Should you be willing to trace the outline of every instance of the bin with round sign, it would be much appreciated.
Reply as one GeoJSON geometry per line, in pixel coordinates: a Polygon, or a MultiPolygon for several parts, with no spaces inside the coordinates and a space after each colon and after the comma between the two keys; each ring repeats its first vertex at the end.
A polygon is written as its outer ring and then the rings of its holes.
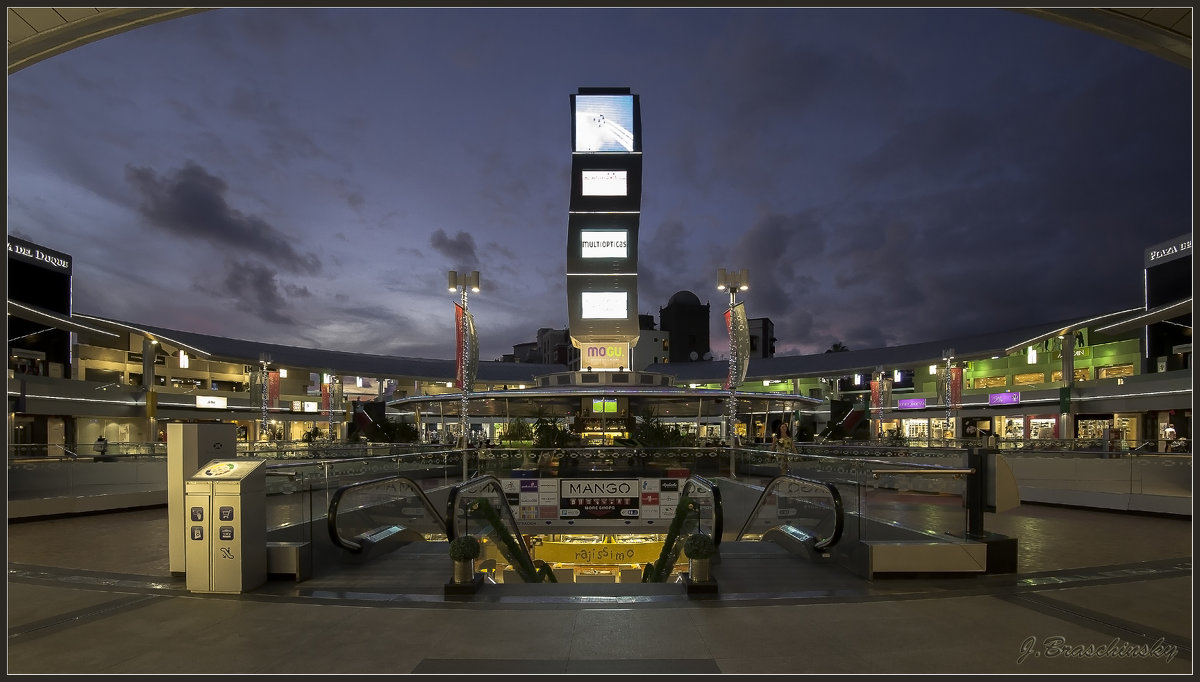
{"type": "Polygon", "coordinates": [[[211,460],[186,482],[185,508],[187,516],[187,539],[185,547],[186,579],[188,591],[234,594],[254,589],[266,582],[268,573],[267,564],[264,460],[255,459],[211,460]]]}

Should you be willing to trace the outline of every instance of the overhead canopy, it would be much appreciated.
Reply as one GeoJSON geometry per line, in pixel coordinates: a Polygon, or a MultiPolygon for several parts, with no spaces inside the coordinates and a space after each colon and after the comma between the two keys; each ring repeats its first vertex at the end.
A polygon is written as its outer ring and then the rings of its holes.
{"type": "MultiPolygon", "coordinates": [[[[1137,314],[1103,326],[1096,327],[1094,331],[1098,333],[1120,333],[1155,323],[1180,318],[1186,316],[1190,317],[1192,310],[1192,296],[1178,301],[1151,309],[1142,311],[1137,314]]],[[[1190,318],[1185,325],[1190,328],[1190,318]]]]}

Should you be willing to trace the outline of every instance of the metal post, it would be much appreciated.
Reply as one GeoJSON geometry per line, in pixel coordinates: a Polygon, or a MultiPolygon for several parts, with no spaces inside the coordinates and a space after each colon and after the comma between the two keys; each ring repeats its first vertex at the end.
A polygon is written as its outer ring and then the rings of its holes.
{"type": "Polygon", "coordinates": [[[462,480],[466,481],[469,475],[468,466],[467,432],[468,426],[468,378],[469,348],[467,308],[468,302],[467,284],[464,280],[461,284],[461,305],[463,313],[461,317],[461,330],[462,344],[459,350],[461,358],[462,374],[462,392],[460,410],[460,436],[462,467],[462,480]]]}
{"type": "Polygon", "coordinates": [[[975,472],[967,475],[965,501],[967,519],[966,536],[971,537],[980,537],[984,535],[984,509],[986,505],[986,484],[987,478],[986,465],[986,455],[977,448],[968,448],[966,465],[975,472]]]}
{"type": "Polygon", "coordinates": [[[266,434],[268,427],[268,364],[272,358],[267,354],[260,354],[260,382],[261,414],[260,434],[266,434]]]}
{"type": "MultiPolygon", "coordinates": [[[[729,366],[729,397],[727,403],[727,431],[730,450],[730,478],[736,478],[736,450],[735,446],[736,438],[737,403],[735,378],[737,373],[737,357],[736,336],[730,324],[729,335],[730,343],[729,366]]],[[[731,315],[736,303],[736,286],[729,286],[730,298],[730,307],[731,315]]]]}

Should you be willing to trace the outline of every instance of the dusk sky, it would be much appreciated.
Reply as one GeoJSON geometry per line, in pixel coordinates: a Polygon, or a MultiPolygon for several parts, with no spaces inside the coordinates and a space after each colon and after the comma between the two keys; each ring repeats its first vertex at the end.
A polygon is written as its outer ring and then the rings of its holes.
{"type": "Polygon", "coordinates": [[[654,316],[682,289],[711,304],[711,348],[718,359],[729,350],[722,315],[729,297],[715,289],[716,268],[749,269],[751,289],[740,296],[749,317],[773,320],[779,356],[822,352],[837,341],[854,350],[939,340],[1140,306],[1144,249],[1192,231],[1192,70],[1107,38],[1015,11],[996,9],[244,9],[209,11],[132,30],[38,62],[8,77],[8,233],[73,256],[75,312],[200,333],[304,347],[421,358],[454,358],[454,300],[446,288],[447,270],[480,270],[483,292],[470,295],[483,360],[493,360],[536,337],[538,327],[566,328],[565,264],[571,153],[570,95],[582,87],[627,87],[640,97],[644,160],[639,248],[638,311],[654,316]]]}

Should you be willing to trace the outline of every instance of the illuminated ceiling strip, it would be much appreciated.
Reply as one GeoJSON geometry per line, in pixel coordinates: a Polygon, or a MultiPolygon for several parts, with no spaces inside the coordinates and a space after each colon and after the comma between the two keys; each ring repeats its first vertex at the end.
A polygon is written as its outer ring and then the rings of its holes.
{"type": "MultiPolygon", "coordinates": [[[[1127,314],[1131,313],[1135,311],[1144,310],[1141,308],[1132,308],[1114,313],[1107,313],[1090,318],[1078,321],[1060,329],[1036,336],[1016,344],[1009,346],[1005,351],[1006,354],[1013,353],[1022,348],[1055,336],[1063,335],[1085,326],[1094,321],[1127,314]]],[[[1100,328],[1095,331],[1101,331],[1100,328]]]]}
{"type": "Polygon", "coordinates": [[[80,317],[126,329],[145,336],[150,339],[168,343],[172,345],[180,347],[199,355],[206,356],[210,355],[209,353],[193,346],[166,336],[156,334],[148,330],[121,323],[113,320],[80,314],[77,314],[72,317],[80,317]]]}
{"type": "Polygon", "coordinates": [[[597,277],[603,277],[614,276],[625,277],[630,276],[637,277],[637,272],[609,272],[605,273],[583,272],[568,272],[566,276],[597,277]]]}
{"type": "MultiPolygon", "coordinates": [[[[640,210],[593,210],[589,211],[573,210],[569,210],[568,213],[575,215],[636,215],[640,214],[640,210]]],[[[580,228],[583,229],[597,229],[595,228],[580,228]]]]}
{"type": "MultiPolygon", "coordinates": [[[[1135,317],[1122,320],[1096,329],[1095,332],[1102,332],[1114,328],[1137,324],[1143,320],[1147,320],[1147,323],[1163,321],[1170,321],[1161,319],[1164,314],[1173,314],[1175,309],[1179,309],[1179,315],[1184,314],[1184,309],[1189,313],[1192,305],[1192,297],[1186,299],[1166,306],[1146,311],[1141,315],[1135,317]]],[[[1175,323],[1182,327],[1190,329],[1190,325],[1183,325],[1179,323],[1175,323]]]]}
{"type": "MultiPolygon", "coordinates": [[[[15,308],[25,311],[38,319],[30,321],[39,321],[44,318],[52,320],[60,324],[64,324],[70,327],[75,327],[83,330],[87,332],[109,336],[116,338],[118,335],[112,332],[92,327],[73,321],[70,317],[54,315],[47,311],[42,310],[24,305],[12,300],[8,300],[8,308],[15,308]]],[[[76,329],[72,329],[68,328],[67,331],[79,331],[76,329]]]]}

